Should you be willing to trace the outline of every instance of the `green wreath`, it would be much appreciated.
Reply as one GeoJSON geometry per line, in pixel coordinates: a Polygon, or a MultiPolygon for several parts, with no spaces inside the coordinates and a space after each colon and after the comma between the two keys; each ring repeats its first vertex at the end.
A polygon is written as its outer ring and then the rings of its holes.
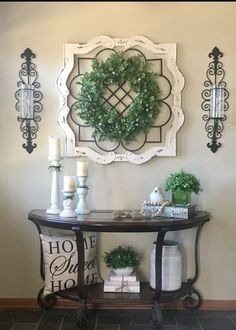
{"type": "Polygon", "coordinates": [[[142,132],[147,132],[159,112],[160,102],[159,98],[160,92],[156,79],[156,74],[152,72],[148,71],[149,65],[140,54],[124,59],[124,52],[117,52],[108,57],[104,62],[97,59],[92,60],[92,71],[84,74],[81,80],[81,88],[76,108],[79,110],[78,115],[86,124],[94,129],[92,136],[100,141],[108,140],[111,141],[119,141],[123,140],[126,144],[132,141],[142,132]],[[129,84],[129,88],[136,94],[134,101],[129,106],[127,110],[127,115],[124,116],[116,110],[116,108],[109,105],[103,98],[106,88],[111,85],[116,85],[121,86],[126,80],[129,84]]]}

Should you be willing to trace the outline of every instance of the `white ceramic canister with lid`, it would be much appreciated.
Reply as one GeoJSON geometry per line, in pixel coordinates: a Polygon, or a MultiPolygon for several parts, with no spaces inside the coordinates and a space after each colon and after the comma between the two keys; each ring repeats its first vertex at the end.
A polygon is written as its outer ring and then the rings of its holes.
{"type": "MultiPolygon", "coordinates": [[[[179,242],[170,240],[164,240],[163,244],[162,253],[162,291],[174,291],[180,289],[182,281],[182,255],[179,248],[179,242]]],[[[156,242],[154,242],[152,251],[150,257],[150,269],[149,280],[151,288],[155,289],[156,285],[156,273],[155,266],[156,246],[156,242]]]]}

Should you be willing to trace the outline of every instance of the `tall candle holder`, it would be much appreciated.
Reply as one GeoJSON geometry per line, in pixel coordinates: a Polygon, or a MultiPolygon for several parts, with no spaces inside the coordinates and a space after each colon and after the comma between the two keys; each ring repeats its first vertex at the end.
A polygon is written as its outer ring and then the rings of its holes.
{"type": "Polygon", "coordinates": [[[86,214],[90,213],[90,212],[87,205],[86,199],[88,191],[88,187],[86,184],[88,176],[78,176],[78,181],[77,192],[79,199],[76,210],[77,215],[78,214],[86,214]]]}
{"type": "Polygon", "coordinates": [[[62,157],[58,156],[60,157],[56,157],[53,159],[49,157],[50,161],[51,159],[51,164],[49,167],[49,171],[52,172],[52,177],[51,196],[51,206],[46,211],[47,214],[59,214],[61,210],[59,205],[60,203],[60,199],[59,180],[59,176],[61,171],[61,167],[60,160],[62,160],[62,157]]]}
{"type": "Polygon", "coordinates": [[[76,217],[77,215],[74,209],[74,195],[75,191],[63,191],[64,196],[63,205],[63,211],[61,211],[59,215],[62,217],[76,217]]]}

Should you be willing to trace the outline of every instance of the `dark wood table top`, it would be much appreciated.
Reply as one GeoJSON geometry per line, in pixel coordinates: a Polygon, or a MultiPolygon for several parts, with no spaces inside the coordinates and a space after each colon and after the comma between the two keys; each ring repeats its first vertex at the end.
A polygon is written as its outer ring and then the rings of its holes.
{"type": "Polygon", "coordinates": [[[111,210],[93,210],[88,214],[82,215],[72,218],[61,217],[58,215],[47,214],[45,210],[31,210],[28,214],[28,219],[34,222],[35,224],[48,227],[52,227],[62,229],[72,230],[75,228],[79,228],[83,231],[108,232],[149,232],[170,231],[181,230],[196,227],[210,220],[210,216],[208,212],[204,211],[197,211],[194,215],[187,219],[168,217],[144,217],[137,211],[133,212],[134,216],[130,217],[126,217],[114,218],[113,211],[111,210]]]}

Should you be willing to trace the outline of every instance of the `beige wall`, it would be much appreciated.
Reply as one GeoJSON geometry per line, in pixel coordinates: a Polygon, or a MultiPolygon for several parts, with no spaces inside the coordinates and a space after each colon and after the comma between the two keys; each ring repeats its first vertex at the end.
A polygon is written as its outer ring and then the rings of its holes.
{"type": "MultiPolygon", "coordinates": [[[[0,250],[0,297],[35,297],[42,284],[39,273],[39,242],[36,229],[32,223],[27,220],[27,211],[36,208],[47,208],[50,203],[50,177],[47,170],[48,164],[48,136],[55,133],[63,134],[57,126],[56,119],[59,103],[56,80],[63,66],[63,42],[85,42],[98,35],[108,35],[112,37],[130,37],[136,35],[143,35],[155,42],[176,42],[178,46],[178,65],[186,80],[183,96],[183,107],[185,114],[185,123],[178,135],[178,156],[170,158],[156,158],[145,164],[137,166],[125,163],[117,163],[105,166],[90,163],[90,179],[89,204],[91,208],[139,208],[155,185],[161,185],[170,172],[183,168],[196,174],[204,188],[204,192],[194,197],[199,209],[208,210],[211,214],[211,221],[203,230],[200,243],[201,271],[197,286],[202,291],[204,299],[236,299],[235,277],[236,273],[235,252],[236,248],[235,195],[236,173],[235,169],[236,109],[236,3],[153,2],[111,3],[82,2],[34,3],[6,2],[0,4],[0,38],[1,42],[0,61],[0,77],[1,81],[0,96],[0,148],[1,152],[0,169],[0,205],[1,209],[0,250]],[[43,96],[43,104],[42,119],[36,142],[38,146],[31,155],[27,154],[21,146],[23,142],[16,117],[14,94],[17,88],[18,74],[22,61],[20,55],[28,46],[37,54],[36,63],[43,96]],[[217,45],[224,54],[223,63],[226,74],[226,81],[230,95],[228,112],[222,139],[222,146],[215,155],[206,146],[207,140],[201,109],[201,93],[209,60],[208,53],[217,45]]],[[[148,276],[148,257],[155,234],[127,234],[122,236],[122,242],[128,242],[137,247],[143,258],[141,270],[144,278],[148,276]]],[[[178,234],[173,237],[183,240],[187,264],[184,271],[190,275],[194,272],[191,257],[192,229],[178,234]]],[[[119,243],[121,235],[102,234],[101,252],[119,243]]],[[[64,170],[74,172],[76,160],[64,160],[64,170]]],[[[105,275],[107,271],[102,263],[102,271],[105,275]]]]}

